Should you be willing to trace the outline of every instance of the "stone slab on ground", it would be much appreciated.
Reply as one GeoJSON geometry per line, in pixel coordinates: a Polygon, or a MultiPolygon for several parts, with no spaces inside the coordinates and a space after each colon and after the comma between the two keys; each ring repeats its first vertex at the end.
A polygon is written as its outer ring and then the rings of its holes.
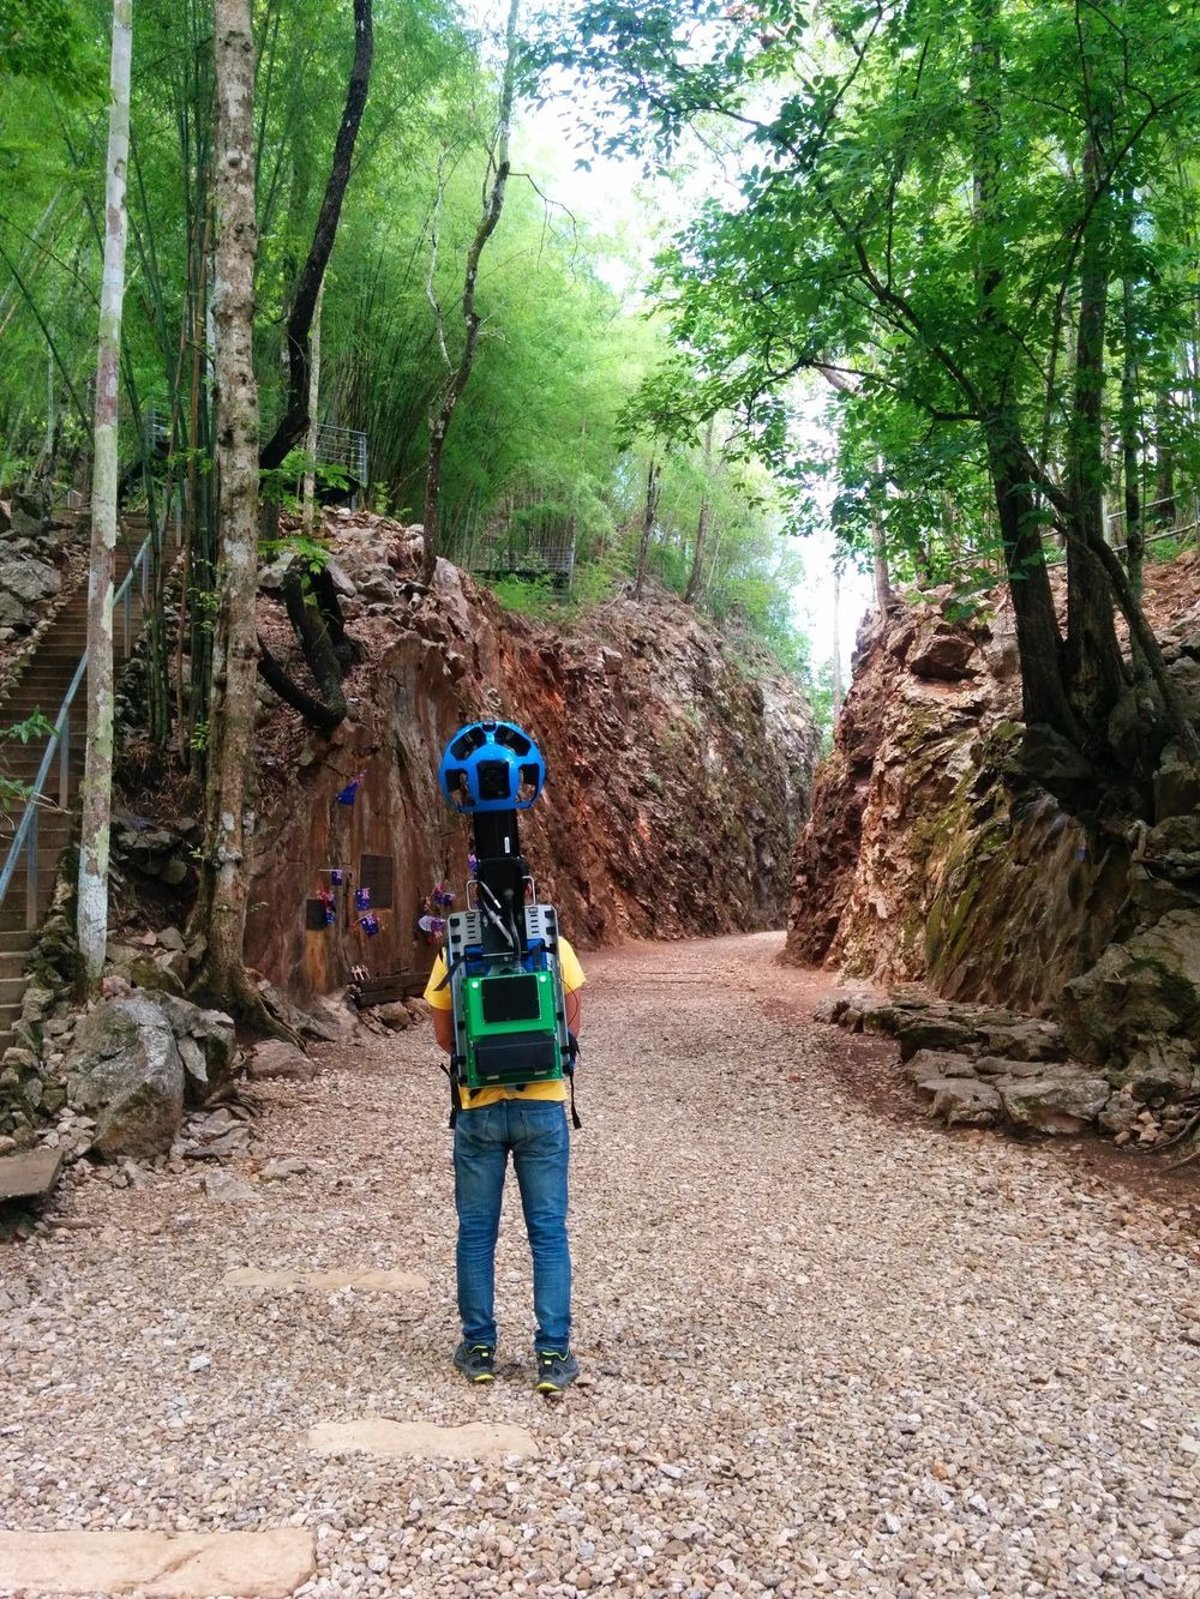
{"type": "Polygon", "coordinates": [[[348,1288],[364,1291],[391,1292],[411,1294],[428,1292],[429,1280],[417,1274],[401,1271],[372,1269],[319,1272],[261,1270],[253,1267],[234,1269],[225,1276],[227,1286],[278,1290],[299,1287],[322,1293],[348,1288]]]}
{"type": "Polygon", "coordinates": [[[422,1422],[400,1422],[383,1417],[366,1417],[356,1421],[320,1424],[310,1430],[307,1440],[309,1447],[320,1454],[365,1453],[390,1457],[444,1458],[477,1461],[506,1457],[533,1458],[539,1453],[537,1442],[527,1430],[515,1425],[478,1422],[448,1427],[422,1422]]]}
{"type": "Polygon", "coordinates": [[[158,1532],[118,1531],[84,1532],[70,1531],[0,1532],[0,1589],[63,1595],[142,1593],[146,1599],[210,1599],[214,1594],[242,1599],[286,1599],[317,1570],[313,1533],[296,1527],[263,1531],[170,1535],[158,1532]]]}
{"type": "Polygon", "coordinates": [[[13,1153],[0,1157],[0,1202],[15,1199],[43,1197],[53,1189],[58,1178],[63,1158],[63,1151],[45,1148],[13,1153]]]}

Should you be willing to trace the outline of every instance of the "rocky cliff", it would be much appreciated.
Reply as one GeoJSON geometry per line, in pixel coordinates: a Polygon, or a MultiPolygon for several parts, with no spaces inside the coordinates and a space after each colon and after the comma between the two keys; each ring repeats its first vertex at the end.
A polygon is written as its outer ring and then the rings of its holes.
{"type": "MultiPolygon", "coordinates": [[[[444,561],[428,594],[415,583],[420,533],[371,517],[332,513],[326,517],[348,624],[365,657],[346,682],[352,714],[329,740],[310,733],[264,689],[260,734],[263,794],[246,958],[271,980],[298,996],[337,988],[357,966],[372,974],[427,967],[430,953],[415,927],[424,899],[442,879],[462,894],[468,843],[466,822],[446,809],[436,789],[436,766],[446,740],[461,723],[487,714],[509,717],[533,732],[548,759],[549,779],[542,801],[521,819],[521,841],[543,896],[558,905],[565,929],[584,947],[635,937],[676,937],[782,925],[786,911],[792,845],[807,810],[817,733],[801,691],[763,656],[725,642],[689,608],[668,597],[613,600],[585,618],[553,627],[504,613],[487,591],[444,561]],[[355,897],[366,886],[372,897],[365,919],[355,897]]],[[[268,593],[262,600],[262,627],[278,650],[288,647],[286,625],[268,593]]]]}
{"type": "MultiPolygon", "coordinates": [[[[934,592],[867,621],[859,637],[852,688],[837,726],[834,751],[815,777],[812,816],[797,846],[786,958],[796,963],[827,964],[885,983],[918,979],[946,998],[998,1003],[1037,1013],[1060,1012],[1074,1053],[1123,1074],[1156,1028],[1177,1078],[1200,1081],[1200,971],[1193,971],[1200,948],[1200,781],[1168,747],[1157,776],[1150,824],[1068,813],[1010,759],[1020,734],[1020,687],[1011,609],[998,596],[968,622],[955,621],[950,593],[934,592]]],[[[1184,701],[1200,720],[1200,556],[1195,551],[1147,571],[1146,607],[1184,701]]]]}

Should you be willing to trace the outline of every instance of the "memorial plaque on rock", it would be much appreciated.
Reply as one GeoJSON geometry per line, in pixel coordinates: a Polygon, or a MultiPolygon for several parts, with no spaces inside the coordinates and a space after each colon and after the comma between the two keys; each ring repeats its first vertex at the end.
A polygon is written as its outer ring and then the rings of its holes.
{"type": "Polygon", "coordinates": [[[361,888],[369,892],[369,905],[375,910],[393,908],[394,880],[394,864],[392,856],[363,854],[360,858],[359,883],[361,888]]]}

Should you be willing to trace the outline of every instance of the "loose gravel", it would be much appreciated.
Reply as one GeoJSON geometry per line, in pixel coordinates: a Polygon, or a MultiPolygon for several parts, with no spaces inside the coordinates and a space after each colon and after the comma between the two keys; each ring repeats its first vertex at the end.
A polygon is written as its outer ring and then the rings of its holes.
{"type": "Polygon", "coordinates": [[[497,1383],[474,1390],[455,1373],[452,1175],[445,1088],[428,1028],[321,1048],[317,1080],[255,1088],[266,1109],[230,1200],[193,1168],[122,1188],[78,1168],[52,1216],[28,1243],[0,1245],[0,1523],[2,1527],[206,1531],[305,1526],[317,1537],[318,1575],[298,1592],[315,1596],[660,1595],[905,1596],[1200,1595],[1200,1311],[1195,1240],[1172,1210],[1098,1187],[1038,1146],[887,1121],[842,1088],[834,1063],[846,1036],[810,1023],[780,1024],[777,1000],[796,976],[773,966],[779,934],[604,952],[589,958],[571,1198],[577,1340],[585,1380],[556,1402],[533,1394],[529,1269],[516,1194],[507,1197],[497,1272],[502,1340],[497,1383]],[[372,1418],[444,1428],[487,1422],[532,1433],[537,1457],[474,1461],[314,1451],[309,1431],[372,1418]],[[400,1291],[238,1286],[228,1275],[246,1273],[401,1272],[400,1291]],[[283,1179],[261,1180],[269,1161],[288,1163],[283,1179]]]}

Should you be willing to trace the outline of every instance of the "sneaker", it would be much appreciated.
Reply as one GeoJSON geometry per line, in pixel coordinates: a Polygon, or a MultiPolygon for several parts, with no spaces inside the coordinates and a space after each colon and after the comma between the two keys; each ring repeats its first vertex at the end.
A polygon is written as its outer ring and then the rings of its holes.
{"type": "Polygon", "coordinates": [[[570,1351],[537,1351],[537,1374],[536,1391],[545,1394],[559,1392],[575,1381],[580,1371],[578,1360],[570,1351]]]}
{"type": "Polygon", "coordinates": [[[470,1344],[464,1341],[457,1348],[453,1357],[453,1363],[456,1368],[462,1371],[469,1381],[476,1384],[489,1383],[495,1379],[495,1352],[493,1347],[482,1343],[470,1344]]]}

